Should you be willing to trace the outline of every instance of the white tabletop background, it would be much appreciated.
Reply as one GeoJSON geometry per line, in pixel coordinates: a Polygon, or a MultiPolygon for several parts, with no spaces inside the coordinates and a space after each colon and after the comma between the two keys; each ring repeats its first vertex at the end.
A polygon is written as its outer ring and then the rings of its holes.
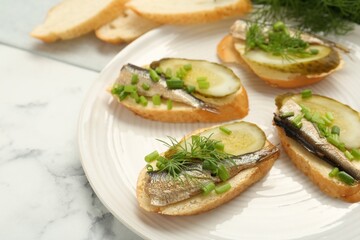
{"type": "Polygon", "coordinates": [[[42,22],[49,8],[59,2],[58,0],[35,1],[31,0],[0,0],[0,194],[0,240],[15,240],[24,239],[28,240],[53,239],[69,240],[92,239],[131,239],[136,240],[140,238],[112,216],[99,200],[92,190],[82,169],[77,143],[77,122],[81,105],[87,90],[97,78],[99,71],[125,46],[107,44],[99,41],[92,33],[75,40],[49,44],[45,44],[29,36],[29,32],[38,24],[42,22]]]}

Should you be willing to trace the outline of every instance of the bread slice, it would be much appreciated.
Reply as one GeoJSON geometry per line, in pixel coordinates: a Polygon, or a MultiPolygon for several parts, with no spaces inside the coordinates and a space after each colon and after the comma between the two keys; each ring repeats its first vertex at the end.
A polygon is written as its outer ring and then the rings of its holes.
{"type": "Polygon", "coordinates": [[[296,141],[294,139],[287,137],[285,132],[281,127],[276,127],[282,145],[285,151],[289,157],[296,167],[300,170],[315,184],[319,187],[321,191],[332,197],[340,199],[347,202],[356,202],[360,201],[360,184],[350,186],[340,181],[335,178],[331,178],[328,176],[329,172],[333,169],[333,166],[324,161],[308,151],[296,141]]]}
{"type": "Polygon", "coordinates": [[[61,3],[54,7],[49,11],[44,23],[38,26],[31,32],[31,36],[39,39],[45,42],[53,42],[57,40],[63,40],[75,38],[92,31],[96,29],[120,15],[124,9],[124,5],[127,0],[63,0],[61,3]]]}
{"type": "MultiPolygon", "coordinates": [[[[252,185],[262,179],[270,170],[279,155],[279,151],[276,151],[273,155],[269,156],[257,164],[253,167],[241,171],[236,175],[228,180],[227,181],[231,186],[230,190],[221,194],[211,193],[208,195],[199,194],[185,200],[165,206],[160,207],[151,205],[149,196],[146,194],[145,187],[149,176],[145,167],[140,173],[137,182],[137,189],[136,191],[138,203],[141,208],[146,211],[167,215],[175,215],[179,216],[200,214],[215,208],[233,199],[252,185]]],[[[210,129],[217,127],[215,126],[194,131],[194,132],[185,136],[185,139],[210,129]]],[[[264,147],[269,146],[274,146],[266,139],[264,147]]]]}
{"type": "Polygon", "coordinates": [[[160,26],[160,24],[139,16],[131,10],[127,9],[118,17],[111,22],[106,24],[95,31],[97,37],[102,40],[113,44],[126,42],[125,43],[131,42],[140,36],[148,31],[160,26]]]}
{"type": "Polygon", "coordinates": [[[152,120],[166,122],[183,122],[187,123],[194,122],[222,122],[244,118],[248,113],[249,110],[248,95],[243,85],[237,92],[222,98],[214,98],[198,97],[213,105],[219,109],[219,113],[214,113],[192,107],[179,103],[173,102],[173,106],[171,110],[168,111],[165,99],[159,107],[152,104],[150,99],[147,106],[142,106],[141,104],[137,104],[132,98],[127,98],[119,102],[127,108],[140,116],[152,120]]]}
{"type": "Polygon", "coordinates": [[[223,1],[203,0],[181,0],[183,1],[175,0],[131,0],[126,6],[139,14],[139,15],[156,22],[166,24],[179,24],[202,23],[222,19],[226,17],[243,15],[251,10],[251,1],[247,0],[227,0],[223,1]]]}
{"type": "MultiPolygon", "coordinates": [[[[336,71],[342,68],[343,62],[338,54],[340,61],[339,65],[337,67],[330,71],[319,74],[305,75],[297,73],[288,72],[280,71],[276,69],[272,69],[263,65],[259,64],[252,64],[247,61],[239,52],[244,52],[244,47],[245,43],[243,40],[235,39],[230,35],[226,35],[217,46],[217,53],[220,59],[224,62],[233,63],[237,63],[242,66],[250,68],[251,71],[268,84],[273,87],[286,88],[293,88],[307,86],[318,82],[322,80],[327,76],[336,71]]],[[[339,53],[335,50],[336,54],[339,53]]]]}

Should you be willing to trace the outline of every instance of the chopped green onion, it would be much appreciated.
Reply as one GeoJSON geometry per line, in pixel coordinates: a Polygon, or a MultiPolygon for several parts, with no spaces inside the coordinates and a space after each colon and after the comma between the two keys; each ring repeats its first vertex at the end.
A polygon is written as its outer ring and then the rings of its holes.
{"type": "Polygon", "coordinates": [[[131,93],[137,91],[137,90],[136,86],[132,85],[125,85],[124,90],[124,92],[131,93]]]}
{"type": "Polygon", "coordinates": [[[173,78],[172,79],[166,80],[167,87],[170,89],[179,89],[183,88],[184,84],[184,83],[181,79],[173,78]]]}
{"type": "Polygon", "coordinates": [[[152,96],[152,101],[154,105],[160,105],[161,103],[161,99],[160,95],[156,94],[157,95],[152,96]]]}
{"type": "Polygon", "coordinates": [[[325,117],[332,122],[334,119],[334,117],[332,113],[330,112],[326,112],[325,117]]]}
{"type": "Polygon", "coordinates": [[[312,91],[310,89],[306,89],[302,91],[301,94],[301,95],[303,99],[310,98],[312,95],[312,91]]]}
{"type": "Polygon", "coordinates": [[[301,121],[304,116],[304,114],[302,113],[297,115],[291,120],[291,121],[295,127],[300,128],[302,127],[302,123],[301,121]]]}
{"type": "Polygon", "coordinates": [[[219,141],[219,143],[218,141],[215,145],[215,148],[219,151],[224,151],[224,144],[223,143],[219,141]]]}
{"type": "Polygon", "coordinates": [[[188,71],[192,70],[192,66],[189,62],[189,64],[186,64],[183,66],[184,70],[188,71]]]}
{"type": "Polygon", "coordinates": [[[285,118],[289,117],[294,116],[294,112],[283,112],[285,113],[281,113],[280,116],[281,118],[285,118]]]}
{"type": "Polygon", "coordinates": [[[153,170],[153,166],[151,164],[147,164],[146,166],[147,172],[152,172],[153,170]]]}
{"type": "Polygon", "coordinates": [[[186,91],[191,94],[192,93],[195,91],[195,86],[189,85],[187,86],[186,87],[186,91]]]}
{"type": "Polygon", "coordinates": [[[225,181],[230,178],[229,172],[228,171],[225,167],[224,165],[220,165],[218,169],[218,174],[219,178],[223,181],[225,181]]]}
{"type": "Polygon", "coordinates": [[[310,49],[310,53],[313,55],[315,55],[319,53],[319,50],[317,49],[310,49]]]}
{"type": "Polygon", "coordinates": [[[154,150],[156,151],[154,151],[149,154],[145,156],[145,161],[147,162],[151,162],[155,160],[159,157],[159,155],[158,151],[154,150]]]}
{"type": "Polygon", "coordinates": [[[171,68],[167,68],[165,72],[166,79],[167,78],[171,78],[172,76],[172,72],[171,68]]]}
{"type": "Polygon", "coordinates": [[[117,95],[119,95],[124,89],[124,85],[118,84],[114,84],[113,88],[111,89],[111,93],[117,95]]]}
{"type": "Polygon", "coordinates": [[[208,160],[204,160],[202,164],[203,169],[205,170],[209,170],[214,173],[217,173],[218,169],[216,165],[212,162],[208,160]]]}
{"type": "Polygon", "coordinates": [[[325,125],[325,121],[323,120],[318,112],[316,112],[312,115],[311,122],[318,124],[322,124],[325,125]]]}
{"type": "Polygon", "coordinates": [[[337,147],[340,145],[340,142],[337,134],[331,134],[331,135],[327,137],[327,141],[333,145],[337,147]]]}
{"type": "Polygon", "coordinates": [[[325,125],[331,125],[332,121],[327,118],[326,116],[322,116],[321,118],[325,123],[325,125]]]}
{"type": "Polygon", "coordinates": [[[355,179],[347,173],[343,171],[340,171],[337,175],[337,176],[339,179],[341,181],[348,185],[353,185],[355,183],[355,179]]]}
{"type": "Polygon", "coordinates": [[[122,91],[119,95],[119,100],[122,101],[125,99],[126,99],[126,97],[130,94],[128,92],[122,91]]]}
{"type": "Polygon", "coordinates": [[[206,195],[207,195],[215,189],[215,184],[212,182],[209,183],[202,187],[203,194],[206,195]]]}
{"type": "Polygon", "coordinates": [[[147,98],[143,96],[140,96],[140,104],[144,106],[147,106],[148,102],[147,98]]]}
{"type": "Polygon", "coordinates": [[[354,157],[347,149],[344,153],[347,158],[351,161],[355,158],[354,157]]]}
{"type": "Polygon", "coordinates": [[[153,82],[157,82],[161,79],[160,78],[156,71],[152,69],[149,69],[149,71],[150,77],[153,82]]]}
{"type": "Polygon", "coordinates": [[[330,173],[329,172],[329,177],[336,177],[338,175],[339,171],[339,170],[336,166],[335,169],[334,167],[330,173]]]}
{"type": "Polygon", "coordinates": [[[140,102],[140,98],[137,92],[133,92],[129,95],[136,101],[134,102],[139,103],[140,102]]]}
{"type": "Polygon", "coordinates": [[[197,81],[199,89],[208,89],[210,86],[210,82],[208,82],[206,77],[200,77],[196,79],[198,80],[197,81]]]}
{"type": "Polygon", "coordinates": [[[181,66],[181,69],[180,67],[176,73],[176,77],[177,77],[182,80],[186,75],[187,71],[183,68],[181,66]]]}
{"type": "Polygon", "coordinates": [[[227,184],[223,184],[219,186],[215,187],[215,191],[217,194],[221,194],[226,192],[231,189],[231,187],[230,183],[225,183],[227,184]]]}
{"type": "Polygon", "coordinates": [[[223,132],[228,135],[229,135],[233,132],[231,130],[223,126],[220,126],[219,129],[223,132]]]}
{"type": "Polygon", "coordinates": [[[155,73],[162,74],[163,72],[163,71],[161,67],[156,67],[155,71],[157,72],[155,73]]]}
{"type": "Polygon", "coordinates": [[[135,85],[136,84],[139,82],[139,78],[138,74],[133,74],[131,80],[131,84],[135,85]]]}
{"type": "Polygon", "coordinates": [[[202,76],[197,78],[197,82],[202,81],[207,81],[207,77],[202,76]]]}
{"type": "Polygon", "coordinates": [[[334,125],[333,127],[332,125],[331,132],[333,134],[340,135],[340,128],[338,126],[334,125]]]}
{"type": "Polygon", "coordinates": [[[351,151],[351,153],[354,157],[355,159],[360,160],[360,150],[358,149],[353,148],[351,151]]]}
{"type": "Polygon", "coordinates": [[[345,143],[341,142],[340,142],[338,146],[337,146],[340,151],[345,152],[346,150],[346,148],[345,143]]]}
{"type": "Polygon", "coordinates": [[[145,83],[143,83],[142,86],[143,89],[147,91],[147,90],[151,89],[150,88],[149,84],[145,83]]]}
{"type": "Polygon", "coordinates": [[[173,106],[173,103],[171,99],[168,99],[167,102],[167,110],[171,110],[173,106]]]}

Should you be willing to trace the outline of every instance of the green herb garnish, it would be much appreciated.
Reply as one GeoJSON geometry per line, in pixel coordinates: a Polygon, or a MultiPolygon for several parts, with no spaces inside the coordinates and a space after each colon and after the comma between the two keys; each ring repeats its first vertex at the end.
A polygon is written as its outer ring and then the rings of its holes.
{"type": "Polygon", "coordinates": [[[160,171],[164,171],[171,175],[172,177],[177,178],[181,172],[186,170],[189,165],[195,162],[199,162],[203,164],[203,169],[211,171],[214,175],[218,175],[222,179],[227,179],[229,174],[223,164],[227,160],[232,161],[232,155],[218,149],[220,141],[209,138],[212,136],[207,137],[198,135],[191,137],[191,140],[187,141],[179,142],[175,139],[169,136],[170,144],[162,140],[158,140],[168,147],[169,149],[162,158],[161,156],[156,160],[158,161],[157,166],[160,171]]]}
{"type": "Polygon", "coordinates": [[[294,23],[296,28],[313,32],[326,34],[333,33],[342,35],[345,34],[353,29],[353,22],[360,24],[360,1],[356,0],[333,0],[331,1],[325,0],[253,0],[253,3],[258,4],[262,4],[266,5],[258,8],[253,15],[254,19],[268,21],[277,21],[281,19],[287,19],[294,23]]]}
{"type": "Polygon", "coordinates": [[[278,22],[273,25],[272,29],[266,31],[263,29],[268,29],[261,26],[257,23],[252,23],[248,29],[246,33],[246,52],[255,49],[260,49],[271,54],[275,56],[280,56],[287,59],[298,58],[304,58],[309,57],[316,54],[308,49],[309,43],[302,40],[300,36],[300,32],[291,35],[285,25],[281,22],[278,22]]]}

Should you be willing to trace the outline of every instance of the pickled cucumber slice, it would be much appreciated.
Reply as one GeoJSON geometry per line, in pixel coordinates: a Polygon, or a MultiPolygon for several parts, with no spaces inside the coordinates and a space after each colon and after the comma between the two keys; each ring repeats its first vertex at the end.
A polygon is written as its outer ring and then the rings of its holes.
{"type": "Polygon", "coordinates": [[[305,106],[309,108],[313,111],[319,112],[322,116],[328,112],[331,112],[334,117],[333,125],[339,126],[341,131],[339,136],[341,142],[345,143],[346,148],[351,149],[360,147],[360,114],[349,106],[327,97],[313,94],[310,98],[303,99],[300,94],[284,94],[286,95],[281,95],[276,98],[276,103],[279,109],[290,97],[296,102],[305,106]]]}
{"type": "Polygon", "coordinates": [[[195,86],[195,91],[205,96],[216,97],[223,97],[234,93],[239,90],[241,86],[241,82],[239,78],[235,75],[231,69],[224,66],[220,64],[210,62],[202,60],[195,60],[172,58],[167,58],[151,63],[150,67],[154,69],[160,67],[166,74],[166,70],[170,69],[171,74],[176,77],[176,73],[178,73],[185,66],[191,66],[191,69],[187,71],[183,79],[186,86],[195,86]],[[205,89],[200,89],[197,79],[202,78],[209,82],[209,87],[205,89]]]}
{"type": "Polygon", "coordinates": [[[230,130],[232,134],[227,134],[221,131],[219,127],[213,128],[201,133],[201,135],[206,137],[211,136],[212,139],[220,140],[224,145],[224,151],[230,154],[239,155],[257,151],[261,149],[265,144],[266,140],[266,136],[264,132],[256,125],[252,123],[241,121],[243,122],[234,122],[236,123],[221,125],[230,130]]]}
{"type": "Polygon", "coordinates": [[[266,68],[286,73],[295,73],[303,75],[319,75],[323,73],[327,73],[338,67],[341,62],[341,59],[337,51],[330,47],[323,45],[311,45],[308,49],[319,52],[309,57],[302,58],[294,56],[288,59],[284,59],[283,57],[274,55],[261,50],[253,50],[246,52],[245,49],[245,45],[239,42],[235,44],[235,47],[240,54],[250,67],[254,69],[261,68],[266,68]]]}

